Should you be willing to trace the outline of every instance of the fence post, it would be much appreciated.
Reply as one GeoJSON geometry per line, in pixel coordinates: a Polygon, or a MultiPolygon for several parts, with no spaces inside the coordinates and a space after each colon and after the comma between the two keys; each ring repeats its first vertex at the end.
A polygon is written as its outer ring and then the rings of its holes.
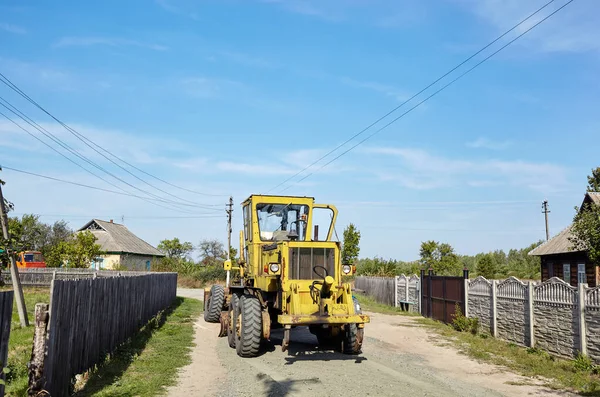
{"type": "Polygon", "coordinates": [[[399,276],[395,276],[394,279],[394,307],[398,307],[398,290],[399,280],[399,276]]]}
{"type": "Polygon", "coordinates": [[[493,337],[497,337],[497,280],[492,280],[492,300],[491,304],[492,310],[492,335],[493,337]]]}
{"type": "Polygon", "coordinates": [[[469,312],[468,303],[468,297],[469,277],[469,270],[466,268],[463,269],[464,287],[464,292],[463,296],[464,302],[464,316],[468,318],[468,310],[469,312]]]}
{"type": "Polygon", "coordinates": [[[404,276],[406,286],[405,291],[405,302],[409,302],[409,291],[410,285],[409,280],[411,279],[407,276],[404,276]]]}
{"type": "Polygon", "coordinates": [[[428,280],[428,317],[431,318],[432,316],[432,285],[433,269],[431,268],[429,269],[428,280]]]}
{"type": "Polygon", "coordinates": [[[534,320],[534,283],[531,281],[529,281],[528,286],[528,303],[529,325],[529,332],[530,340],[529,347],[535,347],[534,320]]]}
{"type": "Polygon", "coordinates": [[[586,296],[587,283],[578,283],[578,299],[579,325],[580,347],[580,351],[582,355],[587,356],[587,339],[585,309],[586,304],[585,300],[586,296]]]}
{"type": "Polygon", "coordinates": [[[420,272],[419,287],[419,297],[418,295],[419,303],[419,312],[422,316],[426,317],[426,313],[423,312],[423,290],[422,292],[423,287],[423,283],[425,275],[425,270],[421,268],[420,272]]]}
{"type": "Polygon", "coordinates": [[[46,350],[47,336],[48,313],[49,305],[42,303],[35,304],[35,326],[32,351],[28,374],[29,378],[29,396],[37,396],[43,390],[44,372],[44,363],[46,350]]]}

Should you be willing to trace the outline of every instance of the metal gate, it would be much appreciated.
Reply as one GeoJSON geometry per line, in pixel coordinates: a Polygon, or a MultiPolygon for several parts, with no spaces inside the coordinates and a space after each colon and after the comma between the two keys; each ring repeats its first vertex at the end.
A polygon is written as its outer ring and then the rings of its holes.
{"type": "Polygon", "coordinates": [[[462,277],[442,276],[437,276],[433,274],[433,270],[430,269],[427,276],[424,270],[421,271],[421,303],[421,316],[428,317],[446,323],[451,323],[456,309],[456,305],[458,304],[463,314],[465,313],[465,301],[466,297],[465,290],[465,280],[468,279],[468,270],[464,269],[462,277]]]}

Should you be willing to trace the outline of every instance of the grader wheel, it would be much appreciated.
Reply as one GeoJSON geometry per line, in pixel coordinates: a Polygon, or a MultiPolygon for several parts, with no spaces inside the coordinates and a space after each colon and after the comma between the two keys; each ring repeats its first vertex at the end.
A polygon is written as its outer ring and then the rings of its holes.
{"type": "Polygon", "coordinates": [[[243,295],[240,299],[238,306],[238,311],[239,315],[236,320],[236,331],[236,341],[236,348],[237,354],[241,357],[254,357],[259,355],[262,337],[262,308],[260,302],[255,296],[249,295],[243,295]]]}
{"type": "Polygon", "coordinates": [[[204,321],[211,323],[215,323],[220,322],[221,312],[224,304],[225,298],[224,288],[219,285],[214,285],[211,287],[210,296],[208,297],[208,301],[205,305],[206,308],[204,312],[204,321]]]}
{"type": "Polygon", "coordinates": [[[358,328],[357,324],[348,324],[344,326],[342,337],[342,353],[347,354],[359,354],[361,351],[364,332],[364,328],[358,328]]]}
{"type": "Polygon", "coordinates": [[[239,294],[233,293],[230,300],[228,315],[229,322],[227,330],[228,341],[230,348],[236,348],[236,333],[237,315],[236,311],[238,307],[240,298],[239,294]]]}

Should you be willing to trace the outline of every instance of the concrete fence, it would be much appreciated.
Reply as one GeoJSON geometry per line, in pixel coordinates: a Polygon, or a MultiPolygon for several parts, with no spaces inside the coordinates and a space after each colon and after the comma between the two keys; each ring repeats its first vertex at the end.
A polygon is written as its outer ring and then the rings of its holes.
{"type": "Polygon", "coordinates": [[[571,358],[576,357],[578,353],[586,354],[595,361],[600,363],[600,287],[588,288],[587,284],[580,284],[576,288],[555,277],[543,283],[523,282],[513,277],[501,281],[495,280],[489,281],[482,277],[467,281],[467,291],[468,295],[467,316],[479,318],[480,327],[498,338],[524,346],[536,347],[556,355],[571,358]]]}
{"type": "Polygon", "coordinates": [[[415,311],[420,311],[420,279],[416,274],[409,277],[404,275],[393,277],[372,277],[360,276],[355,279],[355,287],[365,292],[365,294],[374,298],[377,302],[392,306],[411,308],[415,311]]]}

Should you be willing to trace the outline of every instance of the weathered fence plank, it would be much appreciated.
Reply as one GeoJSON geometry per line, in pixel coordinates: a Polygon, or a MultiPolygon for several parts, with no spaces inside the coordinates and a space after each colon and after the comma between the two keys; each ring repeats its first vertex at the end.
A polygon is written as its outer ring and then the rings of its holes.
{"type": "Polygon", "coordinates": [[[364,290],[366,294],[374,298],[377,302],[391,306],[395,306],[394,298],[396,294],[395,291],[396,286],[394,277],[361,277],[363,276],[355,278],[355,286],[357,289],[364,290]]]}
{"type": "Polygon", "coordinates": [[[103,277],[75,280],[63,280],[55,279],[52,283],[48,325],[47,352],[43,365],[43,374],[36,379],[30,379],[30,394],[44,389],[53,396],[67,395],[73,377],[88,370],[101,361],[106,354],[111,353],[158,313],[170,306],[176,297],[177,273],[154,273],[129,277],[103,277]]]}
{"type": "MultiPolygon", "coordinates": [[[[84,279],[100,277],[131,276],[150,274],[156,274],[151,272],[131,271],[119,271],[105,270],[99,271],[94,269],[66,268],[19,268],[19,277],[22,285],[27,286],[50,286],[52,279],[84,279]]],[[[2,273],[0,276],[5,284],[10,285],[12,281],[9,273],[2,273]]]]}
{"type": "MultiPolygon", "coordinates": [[[[6,291],[4,292],[0,292],[0,380],[5,380],[5,376],[3,370],[7,365],[8,351],[8,343],[10,334],[14,291],[6,291]]],[[[4,396],[4,386],[2,382],[0,382],[0,397],[4,396]]]]}

